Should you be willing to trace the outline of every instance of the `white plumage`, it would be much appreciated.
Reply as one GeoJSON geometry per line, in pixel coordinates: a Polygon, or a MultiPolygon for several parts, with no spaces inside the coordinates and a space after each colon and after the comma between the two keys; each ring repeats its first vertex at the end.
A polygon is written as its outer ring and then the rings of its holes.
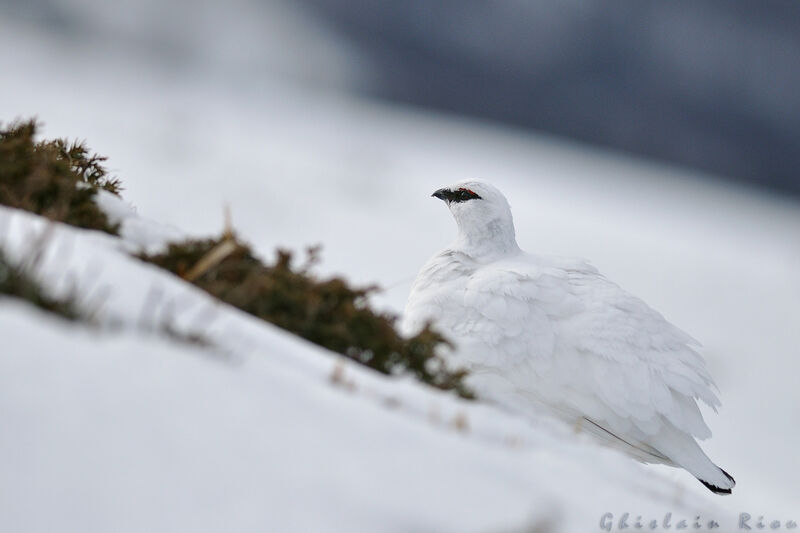
{"type": "Polygon", "coordinates": [[[694,440],[711,436],[695,401],[699,399],[715,409],[719,404],[703,360],[694,348],[698,343],[640,300],[626,292],[582,260],[543,257],[525,253],[517,246],[511,211],[505,198],[494,186],[478,181],[464,181],[433,193],[447,203],[460,229],[455,243],[429,260],[413,285],[404,317],[405,331],[415,331],[430,321],[456,344],[453,362],[470,370],[469,382],[480,396],[516,410],[545,409],[644,462],[682,466],[715,493],[727,494],[735,485],[734,479],[713,463],[694,440]]]}

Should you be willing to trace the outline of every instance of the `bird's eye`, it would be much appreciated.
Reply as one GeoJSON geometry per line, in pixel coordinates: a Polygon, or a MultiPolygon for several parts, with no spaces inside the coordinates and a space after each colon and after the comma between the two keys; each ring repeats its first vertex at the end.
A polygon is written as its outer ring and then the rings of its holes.
{"type": "Polygon", "coordinates": [[[456,192],[455,197],[456,195],[456,201],[461,202],[474,199],[482,199],[479,195],[470,189],[464,188],[459,188],[456,192]]]}

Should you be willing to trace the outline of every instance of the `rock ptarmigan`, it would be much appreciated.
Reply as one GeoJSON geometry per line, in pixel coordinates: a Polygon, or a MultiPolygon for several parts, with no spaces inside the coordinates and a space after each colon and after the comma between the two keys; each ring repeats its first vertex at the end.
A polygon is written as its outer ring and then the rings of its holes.
{"type": "Polygon", "coordinates": [[[403,321],[405,331],[417,330],[430,321],[455,343],[454,362],[470,370],[469,383],[480,396],[519,410],[542,408],[569,422],[580,425],[592,435],[642,461],[683,467],[715,494],[729,494],[736,481],[708,458],[695,440],[711,436],[695,401],[700,400],[715,409],[720,403],[712,389],[714,385],[701,356],[694,350],[698,343],[644,303],[604,277],[583,260],[543,257],[523,252],[517,245],[511,210],[505,197],[492,185],[478,181],[465,181],[434,191],[433,196],[446,202],[458,225],[458,236],[453,244],[430,259],[421,270],[411,290],[403,321]]]}

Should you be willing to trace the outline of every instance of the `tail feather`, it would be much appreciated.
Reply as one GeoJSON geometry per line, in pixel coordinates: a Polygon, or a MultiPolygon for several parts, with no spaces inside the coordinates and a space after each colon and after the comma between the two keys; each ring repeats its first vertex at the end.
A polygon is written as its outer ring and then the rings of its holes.
{"type": "Polygon", "coordinates": [[[711,491],[716,494],[722,495],[726,495],[731,494],[732,490],[736,483],[734,478],[724,470],[720,468],[720,470],[730,482],[730,487],[726,488],[719,487],[705,481],[699,478],[698,479],[703,485],[711,491]]]}
{"type": "Polygon", "coordinates": [[[588,418],[582,417],[588,424],[581,426],[594,436],[606,444],[624,451],[637,459],[646,463],[659,463],[683,468],[693,475],[707,488],[712,492],[719,495],[731,494],[736,483],[733,477],[711,461],[691,435],[675,428],[672,424],[664,424],[658,434],[650,436],[649,441],[641,435],[629,435],[619,436],[603,425],[588,418]],[[657,448],[651,443],[657,443],[657,448]]]}

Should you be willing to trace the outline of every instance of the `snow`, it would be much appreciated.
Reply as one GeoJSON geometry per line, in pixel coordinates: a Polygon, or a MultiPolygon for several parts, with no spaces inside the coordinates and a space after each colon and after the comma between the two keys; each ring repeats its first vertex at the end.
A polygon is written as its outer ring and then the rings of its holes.
{"type": "Polygon", "coordinates": [[[603,513],[623,502],[643,512],[658,513],[661,501],[689,516],[698,511],[700,499],[686,498],[682,487],[610,450],[600,449],[553,421],[518,419],[481,403],[460,400],[410,380],[386,378],[219,303],[184,281],[126,254],[127,243],[100,233],[47,223],[30,213],[0,207],[0,226],[5,229],[4,249],[17,262],[31,254],[31,243],[46,242],[36,275],[53,294],[69,290],[82,296],[109,287],[93,312],[101,326],[74,325],[14,301],[0,300],[0,329],[5,347],[0,358],[0,400],[3,434],[0,444],[0,526],[7,531],[220,531],[482,531],[547,525],[555,531],[572,531],[596,522],[603,513]],[[199,329],[216,345],[214,349],[182,345],[158,335],[159,321],[169,321],[177,331],[193,332],[201,315],[213,308],[213,317],[199,329]],[[331,381],[334,374],[341,376],[342,385],[331,381]]]}
{"type": "MultiPolygon", "coordinates": [[[[565,532],[592,530],[604,512],[711,517],[734,525],[737,512],[799,519],[800,365],[800,207],[792,201],[716,182],[715,178],[598,151],[533,134],[322,92],[281,79],[234,80],[200,69],[176,73],[119,51],[66,40],[0,19],[0,53],[1,70],[14,73],[14,83],[0,84],[0,119],[39,115],[45,136],[84,137],[122,179],[127,207],[103,196],[103,207],[123,223],[123,240],[61,226],[53,229],[40,277],[52,291],[64,293],[78,283],[81,297],[103,322],[102,332],[66,325],[16,303],[0,300],[0,531],[250,530],[453,531],[515,530],[546,520],[565,532]],[[641,465],[575,438],[570,431],[539,420],[521,420],[485,405],[460,402],[406,380],[390,380],[346,363],[345,375],[355,383],[355,391],[329,383],[339,358],[214,301],[169,275],[124,255],[142,246],[155,247],[176,236],[219,233],[226,204],[241,235],[266,257],[278,244],[296,248],[323,243],[323,271],[388,288],[376,302],[399,312],[420,265],[456,234],[445,207],[428,195],[445,184],[472,177],[490,180],[511,200],[520,246],[530,252],[589,257],[600,270],[702,342],[723,403],[719,415],[706,413],[713,435],[702,447],[738,480],[733,496],[714,499],[685,471],[641,465]],[[185,330],[200,329],[221,346],[221,354],[176,344],[156,335],[165,320],[185,330]],[[453,420],[464,415],[470,430],[457,432],[453,420]]],[[[33,216],[0,208],[0,245],[19,258],[45,226],[33,216]]]]}

